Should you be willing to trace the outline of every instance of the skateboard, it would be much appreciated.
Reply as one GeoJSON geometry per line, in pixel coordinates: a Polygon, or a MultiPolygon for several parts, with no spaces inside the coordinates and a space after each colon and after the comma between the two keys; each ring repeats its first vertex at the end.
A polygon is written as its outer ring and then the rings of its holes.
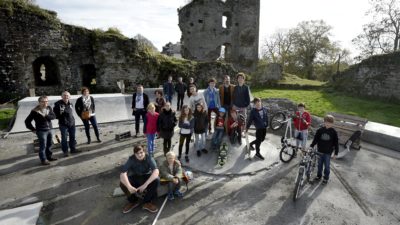
{"type": "Polygon", "coordinates": [[[226,163],[227,159],[227,155],[228,147],[226,143],[224,142],[221,146],[219,150],[219,152],[217,164],[221,166],[222,167],[226,163]]]}

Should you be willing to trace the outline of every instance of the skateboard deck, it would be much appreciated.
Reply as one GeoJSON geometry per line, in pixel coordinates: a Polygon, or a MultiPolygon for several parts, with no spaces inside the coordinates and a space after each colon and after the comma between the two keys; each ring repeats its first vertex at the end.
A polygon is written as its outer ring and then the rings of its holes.
{"type": "Polygon", "coordinates": [[[221,167],[224,166],[227,160],[227,155],[228,147],[226,143],[224,142],[221,146],[219,150],[219,152],[217,164],[221,166],[221,167]]]}

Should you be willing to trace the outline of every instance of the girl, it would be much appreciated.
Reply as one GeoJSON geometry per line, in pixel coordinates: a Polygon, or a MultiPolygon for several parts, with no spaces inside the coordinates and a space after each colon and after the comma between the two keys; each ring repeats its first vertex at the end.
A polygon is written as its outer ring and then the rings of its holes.
{"type": "Polygon", "coordinates": [[[158,131],[160,135],[164,140],[163,145],[164,155],[166,155],[171,149],[171,139],[174,133],[174,128],[177,124],[177,119],[175,115],[175,110],[174,112],[171,108],[171,103],[167,102],[164,108],[162,109],[158,119],[157,124],[158,131]]]}
{"type": "Polygon", "coordinates": [[[181,113],[179,120],[180,135],[179,144],[179,151],[178,160],[182,159],[181,158],[182,152],[182,148],[185,141],[186,141],[186,144],[185,159],[188,164],[189,160],[189,156],[188,158],[190,140],[193,130],[194,124],[194,120],[192,116],[192,113],[188,105],[184,105],[182,108],[181,113]]]}
{"type": "Polygon", "coordinates": [[[197,103],[195,107],[196,107],[194,114],[194,125],[195,141],[194,145],[196,150],[197,150],[197,156],[201,157],[201,150],[204,154],[209,152],[205,149],[206,139],[206,133],[208,125],[208,118],[207,113],[204,108],[204,105],[200,102],[198,103],[197,103]]]}
{"type": "Polygon", "coordinates": [[[156,110],[154,110],[158,113],[160,113],[162,108],[165,106],[166,102],[163,96],[163,92],[160,90],[156,90],[155,93],[156,97],[155,102],[156,110]]]}
{"type": "Polygon", "coordinates": [[[157,123],[159,115],[156,111],[155,113],[155,105],[152,103],[150,103],[147,108],[148,111],[146,115],[146,122],[145,126],[146,130],[145,130],[147,138],[147,146],[148,152],[151,157],[154,157],[154,145],[155,135],[157,131],[157,123]]]}

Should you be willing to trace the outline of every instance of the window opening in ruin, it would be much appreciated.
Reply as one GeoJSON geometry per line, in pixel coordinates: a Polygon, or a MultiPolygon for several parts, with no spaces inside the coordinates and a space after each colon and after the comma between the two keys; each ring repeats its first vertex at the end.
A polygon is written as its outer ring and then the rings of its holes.
{"type": "Polygon", "coordinates": [[[60,77],[59,70],[58,66],[56,62],[53,57],[47,56],[43,56],[38,58],[32,63],[33,73],[36,87],[37,86],[50,86],[59,85],[60,83],[60,77]]]}
{"type": "Polygon", "coordinates": [[[96,84],[96,72],[95,65],[93,64],[85,64],[80,66],[80,72],[82,80],[82,86],[87,86],[85,87],[93,88],[96,84]]]}
{"type": "Polygon", "coordinates": [[[232,24],[231,17],[231,13],[229,12],[224,12],[222,16],[222,26],[224,29],[229,28],[230,28],[232,24]]]}
{"type": "Polygon", "coordinates": [[[231,44],[227,43],[226,43],[222,45],[221,44],[221,48],[220,57],[217,59],[222,60],[228,62],[232,61],[231,60],[231,44]]]}

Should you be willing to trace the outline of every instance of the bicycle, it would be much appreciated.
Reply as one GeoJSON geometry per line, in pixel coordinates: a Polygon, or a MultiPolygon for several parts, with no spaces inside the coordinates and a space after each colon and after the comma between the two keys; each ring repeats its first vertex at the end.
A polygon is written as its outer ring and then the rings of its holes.
{"type": "Polygon", "coordinates": [[[296,145],[291,143],[295,143],[295,138],[293,137],[292,122],[292,117],[290,116],[288,111],[281,111],[276,113],[272,116],[270,123],[272,125],[270,126],[272,130],[277,130],[281,128],[286,123],[285,133],[284,134],[281,139],[281,143],[282,147],[280,151],[279,157],[282,162],[287,163],[291,161],[296,153],[296,145]]]}
{"type": "Polygon", "coordinates": [[[302,160],[300,161],[299,168],[297,176],[295,180],[295,187],[293,193],[293,201],[296,201],[302,189],[306,183],[304,181],[306,180],[307,183],[310,183],[313,172],[316,166],[317,158],[319,154],[316,149],[316,147],[311,149],[311,147],[306,150],[302,150],[303,154],[302,160]]]}

